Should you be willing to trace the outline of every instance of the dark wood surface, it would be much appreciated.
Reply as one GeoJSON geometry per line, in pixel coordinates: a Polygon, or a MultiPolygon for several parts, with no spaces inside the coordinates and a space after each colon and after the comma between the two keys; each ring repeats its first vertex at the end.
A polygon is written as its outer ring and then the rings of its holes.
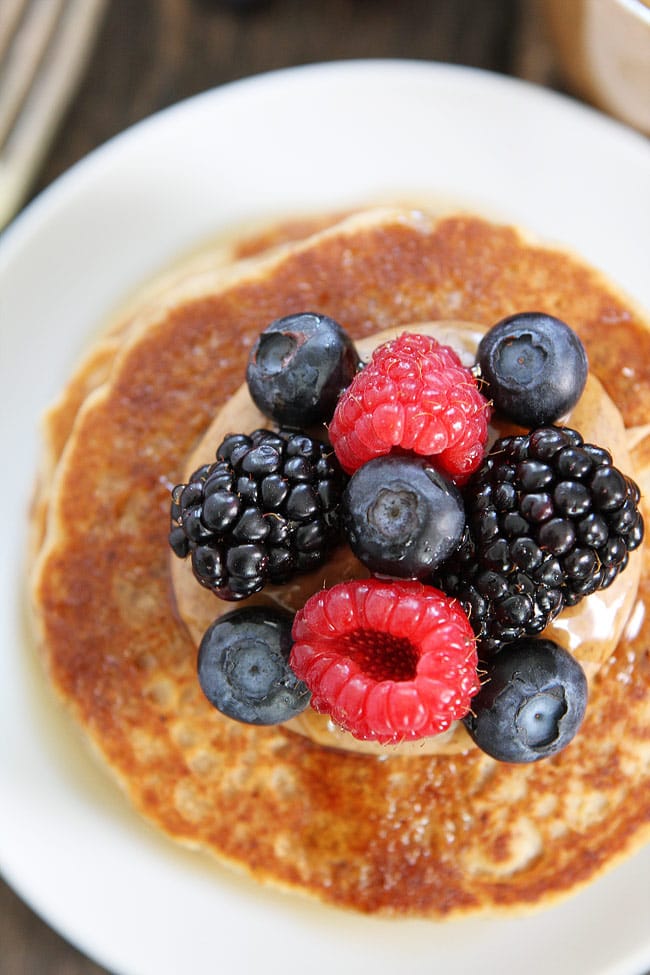
{"type": "Polygon", "coordinates": [[[51,152],[37,188],[41,188],[97,145],[156,110],[211,87],[252,74],[303,63],[366,57],[402,57],[458,63],[510,74],[528,74],[533,68],[528,48],[544,50],[534,39],[539,32],[525,29],[536,21],[534,5],[524,0],[310,0],[259,0],[254,5],[214,0],[109,0],[109,10],[85,79],[51,152]]]}
{"type": "MultiPolygon", "coordinates": [[[[38,192],[87,153],[117,133],[155,111],[198,92],[255,73],[302,63],[369,57],[395,57],[459,63],[526,78],[550,86],[561,87],[535,0],[260,0],[256,3],[228,3],[224,0],[111,0],[85,78],[52,146],[33,192],[38,192]]],[[[0,882],[0,975],[108,975],[105,970],[84,956],[41,921],[7,885],[0,882]]]]}

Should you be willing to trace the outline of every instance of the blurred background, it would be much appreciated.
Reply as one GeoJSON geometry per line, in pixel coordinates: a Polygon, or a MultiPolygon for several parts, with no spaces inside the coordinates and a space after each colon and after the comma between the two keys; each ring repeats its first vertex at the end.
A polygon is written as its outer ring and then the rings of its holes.
{"type": "MultiPolygon", "coordinates": [[[[93,22],[66,94],[57,106],[57,124],[50,126],[35,155],[32,174],[10,209],[17,209],[94,148],[151,113],[204,90],[256,73],[307,63],[357,58],[404,58],[460,64],[521,78],[588,101],[647,134],[650,130],[650,8],[645,0],[237,0],[77,0],[76,21],[85,15],[93,22]]],[[[51,930],[0,880],[0,975],[107,975],[104,969],[90,961],[51,930]]],[[[23,15],[30,2],[51,13],[60,0],[0,0],[0,58],[11,20],[23,15]]],[[[0,62],[0,120],[10,87],[2,71],[11,64],[0,62]]],[[[0,126],[0,198],[3,191],[3,148],[0,126]]],[[[63,60],[70,68],[71,58],[64,53],[63,60]]]]}
{"type": "Polygon", "coordinates": [[[316,61],[379,57],[414,58],[458,63],[520,75],[529,72],[525,63],[531,41],[522,37],[525,27],[524,4],[514,0],[313,0],[140,0],[113,0],[108,6],[104,23],[83,84],[40,178],[41,187],[94,146],[153,111],[205,89],[255,73],[316,61]]]}
{"type": "Polygon", "coordinates": [[[516,76],[581,98],[649,135],[650,127],[650,0],[67,0],[65,0],[0,0],[0,230],[19,206],[98,145],[149,114],[196,93],[248,75],[299,64],[355,58],[409,58],[460,64],[516,76]],[[19,106],[38,64],[48,72],[32,101],[19,106]]]}

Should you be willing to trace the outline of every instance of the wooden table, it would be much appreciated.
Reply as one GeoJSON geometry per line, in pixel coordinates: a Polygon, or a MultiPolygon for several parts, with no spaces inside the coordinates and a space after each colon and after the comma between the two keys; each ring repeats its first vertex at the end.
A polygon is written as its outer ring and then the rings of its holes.
{"type": "MultiPolygon", "coordinates": [[[[225,0],[112,0],[81,89],[64,121],[34,190],[38,192],[96,146],[154,111],[206,89],[262,71],[311,62],[370,57],[410,58],[457,63],[522,77],[550,86],[561,87],[534,0],[319,0],[260,0],[256,3],[229,3],[225,0]]],[[[106,970],[90,961],[43,923],[6,885],[0,881],[0,975],[107,975],[106,970]]]]}

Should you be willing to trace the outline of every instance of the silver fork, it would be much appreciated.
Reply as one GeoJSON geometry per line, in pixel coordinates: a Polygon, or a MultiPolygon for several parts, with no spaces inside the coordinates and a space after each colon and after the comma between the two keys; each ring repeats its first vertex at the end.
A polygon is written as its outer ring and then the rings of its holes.
{"type": "Polygon", "coordinates": [[[106,7],[107,0],[0,0],[0,230],[5,226],[23,202],[66,108],[79,83],[106,7]]]}

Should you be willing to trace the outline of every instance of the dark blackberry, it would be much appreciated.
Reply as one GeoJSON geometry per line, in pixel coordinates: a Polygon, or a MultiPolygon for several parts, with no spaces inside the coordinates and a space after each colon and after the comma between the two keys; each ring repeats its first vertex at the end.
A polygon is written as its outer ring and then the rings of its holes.
{"type": "Polygon", "coordinates": [[[340,498],[346,479],[328,445],[305,435],[282,430],[278,433],[262,429],[249,435],[235,434],[226,437],[216,452],[216,461],[195,471],[187,483],[178,485],[172,490],[170,546],[180,559],[190,555],[195,576],[201,584],[228,600],[242,599],[258,591],[267,583],[284,583],[298,573],[313,569],[323,562],[340,537],[340,498]]]}
{"type": "Polygon", "coordinates": [[[608,451],[583,442],[580,434],[570,428],[549,427],[533,430],[530,434],[499,439],[464,492],[467,524],[464,537],[456,554],[441,567],[435,581],[442,589],[458,597],[468,611],[484,655],[499,649],[501,645],[526,635],[538,635],[563,607],[577,604],[584,596],[610,585],[627,564],[629,552],[638,547],[643,537],[643,520],[638,508],[639,490],[636,484],[614,467],[608,451]]]}

